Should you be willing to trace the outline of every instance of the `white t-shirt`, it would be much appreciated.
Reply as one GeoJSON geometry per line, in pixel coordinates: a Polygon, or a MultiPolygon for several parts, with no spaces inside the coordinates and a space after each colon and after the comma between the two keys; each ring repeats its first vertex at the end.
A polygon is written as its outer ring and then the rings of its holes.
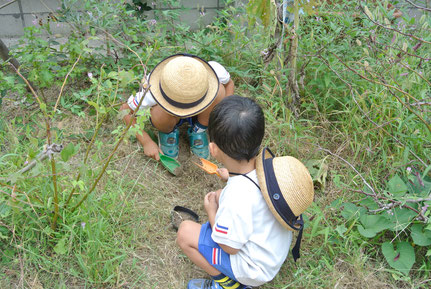
{"type": "MultiPolygon", "coordinates": [[[[209,61],[208,63],[214,70],[221,84],[226,84],[228,83],[230,79],[230,75],[229,73],[222,65],[217,62],[213,61],[209,61]]],[[[144,99],[141,104],[140,109],[146,109],[151,107],[157,104],[152,95],[150,91],[148,91],[145,95],[144,99]]],[[[144,94],[142,90],[135,95],[130,96],[127,102],[129,106],[132,110],[135,110],[144,94]]],[[[150,74],[149,76],[148,74],[148,80],[149,78],[150,74]]]]}
{"type": "MultiPolygon", "coordinates": [[[[286,229],[275,219],[256,185],[244,176],[234,176],[229,178],[226,186],[221,193],[219,201],[219,207],[216,216],[212,234],[212,237],[215,242],[226,245],[239,250],[238,254],[230,255],[231,266],[236,279],[243,284],[253,286],[258,286],[270,281],[275,277],[288,254],[292,239],[292,232],[286,229]]],[[[258,184],[256,172],[255,170],[246,175],[258,184]]]]}

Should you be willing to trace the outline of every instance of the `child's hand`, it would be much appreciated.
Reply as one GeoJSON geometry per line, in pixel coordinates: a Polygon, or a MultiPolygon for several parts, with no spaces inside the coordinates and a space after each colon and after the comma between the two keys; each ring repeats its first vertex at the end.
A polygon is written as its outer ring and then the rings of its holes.
{"type": "Polygon", "coordinates": [[[216,201],[217,196],[216,192],[209,192],[205,197],[204,202],[204,206],[209,216],[214,215],[217,211],[218,207],[217,200],[216,201]]]}
{"type": "Polygon", "coordinates": [[[162,152],[158,146],[155,142],[151,141],[152,142],[148,142],[143,146],[144,150],[144,154],[149,157],[153,158],[154,160],[159,161],[160,157],[159,156],[159,152],[162,153],[162,152]]]}
{"type": "Polygon", "coordinates": [[[221,179],[222,180],[226,183],[229,177],[229,171],[225,168],[219,168],[218,167],[217,172],[221,179]]]}

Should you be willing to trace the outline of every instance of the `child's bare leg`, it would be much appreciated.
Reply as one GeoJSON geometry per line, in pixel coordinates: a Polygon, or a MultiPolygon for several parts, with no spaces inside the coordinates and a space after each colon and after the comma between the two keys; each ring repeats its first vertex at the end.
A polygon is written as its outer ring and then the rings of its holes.
{"type": "Polygon", "coordinates": [[[204,111],[197,116],[197,119],[200,124],[204,126],[208,126],[208,123],[210,114],[214,107],[216,105],[223,99],[226,97],[226,94],[224,85],[220,84],[219,87],[218,93],[215,99],[211,105],[204,111]]]}
{"type": "Polygon", "coordinates": [[[158,105],[156,105],[151,108],[151,120],[154,126],[160,131],[164,133],[171,133],[175,126],[179,121],[179,118],[169,114],[158,105]]]}
{"type": "Polygon", "coordinates": [[[201,254],[198,249],[199,238],[201,227],[201,225],[192,221],[186,221],[181,222],[177,235],[177,243],[183,251],[192,261],[195,264],[209,274],[209,275],[214,276],[221,274],[221,272],[214,268],[201,254]]]}
{"type": "Polygon", "coordinates": [[[215,191],[216,195],[216,200],[217,204],[219,204],[219,200],[222,190],[223,189],[218,189],[220,190],[215,191]]]}

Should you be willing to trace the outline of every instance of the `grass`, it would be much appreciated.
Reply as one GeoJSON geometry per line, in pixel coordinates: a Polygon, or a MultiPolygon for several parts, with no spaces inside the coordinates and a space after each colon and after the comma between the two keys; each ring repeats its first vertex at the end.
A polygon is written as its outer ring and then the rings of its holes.
{"type": "MultiPolygon", "coordinates": [[[[255,98],[264,108],[267,127],[264,143],[279,155],[292,155],[304,162],[319,161],[326,176],[318,181],[314,206],[306,212],[307,225],[301,249],[301,257],[297,263],[289,256],[276,278],[261,288],[429,288],[430,264],[424,257],[417,262],[409,276],[404,276],[389,268],[379,250],[380,239],[364,239],[353,227],[352,221],[347,221],[340,216],[340,202],[357,201],[360,197],[351,189],[363,187],[363,181],[351,167],[355,167],[374,187],[380,187],[394,174],[408,165],[419,167],[410,150],[429,162],[429,146],[424,142],[430,134],[384,88],[361,80],[347,71],[329,52],[352,58],[348,65],[358,65],[368,59],[371,68],[384,75],[392,73],[390,81],[399,79],[399,68],[392,70],[381,67],[363,55],[362,48],[354,46],[358,38],[365,44],[369,36],[364,21],[350,22],[335,16],[319,23],[308,17],[304,22],[300,56],[314,51],[323,43],[326,47],[321,56],[358,90],[352,97],[348,88],[320,58],[313,58],[305,69],[305,84],[300,117],[295,119],[283,103],[286,95],[279,92],[287,83],[279,69],[280,60],[274,60],[266,71],[259,54],[268,40],[260,27],[252,33],[241,25],[247,15],[236,16],[240,7],[225,9],[226,19],[220,18],[216,28],[207,28],[194,33],[176,26],[178,35],[186,34],[190,36],[184,46],[194,45],[189,52],[208,57],[214,55],[227,63],[237,86],[237,93],[255,98]],[[242,48],[227,53],[220,40],[232,41],[231,45],[242,48]],[[342,27],[351,34],[340,34],[334,39],[333,27],[342,27]],[[313,28],[315,39],[306,39],[313,28]],[[225,24],[232,19],[232,29],[225,24]],[[403,144],[398,143],[394,137],[403,140],[403,144]],[[192,40],[200,37],[201,44],[192,40]]],[[[141,147],[132,139],[121,145],[96,189],[76,212],[61,211],[59,231],[53,232],[50,228],[52,209],[50,170],[48,163],[40,164],[19,181],[18,192],[7,186],[0,186],[0,288],[185,288],[189,279],[208,276],[189,261],[175,244],[176,234],[171,225],[171,210],[176,204],[194,209],[206,221],[203,199],[206,193],[224,186],[215,176],[206,175],[190,162],[186,136],[183,126],[180,157],[184,172],[181,177],[173,177],[156,162],[145,157],[141,147]],[[5,213],[3,204],[13,207],[10,212],[5,213]],[[33,207],[25,205],[30,197],[33,207]]],[[[87,80],[85,66],[77,66],[77,82],[65,86],[64,106],[54,119],[53,138],[55,142],[81,144],[80,151],[67,162],[58,161],[60,204],[64,203],[72,187],[77,185],[77,194],[85,193],[114,147],[116,136],[111,133],[123,125],[114,111],[110,113],[91,152],[87,167],[82,165],[83,155],[93,133],[96,113],[84,100],[97,93],[102,103],[117,93],[113,78],[103,78],[100,73],[101,85],[95,85],[97,80],[87,80]],[[81,184],[72,183],[79,170],[83,175],[81,184]],[[79,93],[68,96],[68,91],[79,93]]],[[[37,106],[28,101],[29,105],[16,104],[19,95],[11,93],[4,98],[0,113],[0,181],[22,168],[44,146],[46,131],[37,106]]],[[[160,37],[161,44],[148,42],[141,54],[150,59],[149,68],[164,54],[177,52],[183,40],[173,45],[169,37],[160,37]],[[166,51],[158,53],[156,45],[165,45],[166,51]],[[147,52],[153,49],[155,54],[151,58],[147,52]]],[[[128,52],[113,71],[124,69],[133,71],[134,55],[128,52]]],[[[44,94],[48,104],[53,104],[60,90],[57,85],[51,85],[44,94]]],[[[408,82],[415,96],[428,93],[426,84],[416,86],[408,82]]],[[[107,74],[112,67],[100,60],[83,54],[83,62],[102,62],[107,74]]],[[[309,56],[299,59],[298,67],[308,60],[309,56]]],[[[391,40],[392,36],[381,32],[383,39],[391,40]]],[[[426,254],[425,249],[417,252],[417,258],[426,254]]],[[[139,29],[146,31],[144,22],[139,22],[139,29]]],[[[121,86],[119,92],[128,91],[126,86],[121,86]]],[[[427,64],[423,64],[425,77],[427,64]]]]}
{"type": "MultiPolygon", "coordinates": [[[[176,234],[171,225],[170,212],[175,205],[183,205],[195,210],[205,220],[203,198],[206,193],[224,185],[215,176],[205,175],[188,161],[187,142],[184,137],[181,142],[181,159],[185,172],[180,179],[169,175],[158,163],[145,157],[140,146],[134,141],[130,141],[121,147],[108,169],[108,173],[98,186],[96,194],[92,195],[78,213],[68,218],[60,233],[61,238],[51,239],[33,227],[36,232],[13,237],[3,242],[3,248],[12,248],[13,252],[4,251],[0,269],[1,278],[0,287],[53,288],[185,288],[188,280],[207,276],[185,257],[175,243],[176,234]],[[58,245],[59,241],[63,242],[62,249],[58,245]],[[5,254],[13,254],[9,259],[5,254]]],[[[300,259],[296,264],[289,255],[277,278],[260,288],[268,288],[402,288],[411,282],[396,283],[382,263],[363,250],[368,248],[366,241],[358,242],[358,233],[340,237],[335,229],[340,223],[338,213],[329,205],[342,195],[349,193],[332,179],[337,174],[347,183],[351,174],[344,163],[335,158],[327,158],[330,176],[325,188],[316,192],[316,202],[307,215],[310,220],[304,236],[300,259]]],[[[265,142],[278,152],[291,154],[304,161],[323,156],[316,146],[321,143],[328,144],[328,132],[324,132],[319,138],[317,133],[322,128],[309,121],[300,123],[292,120],[284,124],[270,121],[265,142]]],[[[103,127],[101,138],[103,146],[95,150],[96,156],[90,164],[98,168],[98,159],[103,159],[113,146],[110,130],[118,125],[115,121],[103,127]]],[[[26,152],[26,147],[17,141],[22,130],[18,125],[9,127],[4,136],[6,145],[19,148],[18,153],[26,152]]],[[[74,115],[67,115],[62,122],[62,131],[85,132],[84,120],[74,115]]],[[[335,151],[342,155],[351,155],[351,146],[341,146],[335,151]]],[[[20,114],[26,122],[31,122],[26,110],[20,110],[20,114]]],[[[335,140],[342,139],[342,133],[332,138],[332,146],[337,147],[335,140]]],[[[75,155],[71,161],[76,166],[81,155],[75,155]]],[[[31,220],[26,219],[22,226],[31,226],[31,220]]],[[[5,106],[7,112],[8,106],[7,100],[5,106]]]]}

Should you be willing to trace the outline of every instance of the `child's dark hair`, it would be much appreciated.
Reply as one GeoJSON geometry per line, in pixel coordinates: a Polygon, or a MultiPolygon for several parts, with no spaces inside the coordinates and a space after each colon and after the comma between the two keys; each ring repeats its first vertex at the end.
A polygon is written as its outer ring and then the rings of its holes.
{"type": "Polygon", "coordinates": [[[208,129],[210,141],[215,143],[220,149],[230,157],[236,160],[249,160],[256,156],[259,152],[260,146],[264,135],[265,123],[263,112],[259,105],[251,99],[235,95],[231,95],[222,100],[219,104],[216,105],[210,115],[208,129]]]}

